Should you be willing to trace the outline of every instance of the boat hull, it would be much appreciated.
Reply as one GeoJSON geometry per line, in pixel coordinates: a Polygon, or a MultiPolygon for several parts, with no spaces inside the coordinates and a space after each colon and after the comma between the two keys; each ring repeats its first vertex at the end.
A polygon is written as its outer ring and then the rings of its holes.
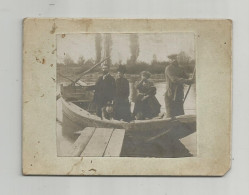
{"type": "Polygon", "coordinates": [[[179,116],[174,119],[173,120],[169,118],[163,119],[141,120],[134,121],[127,123],[129,122],[125,122],[114,120],[103,120],[96,116],[91,114],[90,113],[71,102],[68,102],[61,98],[62,103],[62,107],[63,113],[67,118],[81,126],[84,127],[90,126],[91,127],[96,127],[113,128],[131,130],[148,130],[163,129],[168,128],[176,124],[174,123],[179,123],[179,122],[184,124],[191,125],[192,128],[195,128],[196,124],[196,116],[194,115],[187,115],[179,116]]]}

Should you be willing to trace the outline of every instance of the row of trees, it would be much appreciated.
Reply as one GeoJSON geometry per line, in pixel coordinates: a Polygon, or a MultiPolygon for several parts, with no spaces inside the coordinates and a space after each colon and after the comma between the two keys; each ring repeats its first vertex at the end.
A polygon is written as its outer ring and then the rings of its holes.
{"type": "MultiPolygon", "coordinates": [[[[172,60],[178,56],[175,54],[167,57],[171,60],[165,61],[158,61],[156,56],[154,53],[152,62],[151,63],[147,63],[142,61],[136,61],[136,63],[132,64],[130,60],[127,60],[127,63],[123,63],[119,62],[112,65],[111,68],[113,70],[118,69],[116,68],[120,65],[125,65],[127,69],[127,73],[130,74],[138,74],[142,71],[146,70],[152,73],[153,74],[159,74],[163,73],[166,67],[166,66],[170,65],[172,60]]],[[[91,67],[95,65],[96,61],[92,58],[87,60],[82,56],[80,57],[76,63],[69,57],[71,56],[66,56],[68,57],[65,57],[64,63],[59,65],[66,65],[73,68],[73,67],[79,69],[79,71],[84,70],[90,69],[91,67]]],[[[195,60],[189,58],[185,61],[184,65],[186,72],[192,72],[194,68],[195,64],[195,60]]],[[[77,73],[77,72],[78,71],[74,72],[77,73]]]]}
{"type": "MultiPolygon", "coordinates": [[[[166,66],[170,64],[170,62],[176,59],[177,54],[173,54],[168,57],[169,61],[159,61],[156,54],[154,54],[151,63],[140,61],[137,60],[139,56],[140,49],[139,44],[139,38],[137,34],[130,34],[129,37],[130,46],[130,50],[131,56],[127,59],[126,63],[122,63],[121,60],[117,63],[113,64],[111,58],[107,59],[105,63],[111,65],[111,69],[116,69],[118,65],[126,65],[128,74],[137,74],[144,70],[150,71],[153,74],[159,74],[164,72],[166,66]]],[[[113,41],[112,40],[111,34],[96,34],[95,39],[95,45],[96,59],[91,59],[86,60],[83,55],[79,57],[77,62],[74,62],[70,56],[68,55],[65,56],[63,65],[71,66],[81,66],[83,70],[91,68],[95,64],[105,57],[107,56],[111,56],[112,48],[113,41]],[[103,44],[104,50],[102,47],[103,44]]],[[[187,72],[191,72],[195,65],[195,61],[188,56],[184,51],[179,54],[184,58],[184,62],[185,68],[187,72]]]]}

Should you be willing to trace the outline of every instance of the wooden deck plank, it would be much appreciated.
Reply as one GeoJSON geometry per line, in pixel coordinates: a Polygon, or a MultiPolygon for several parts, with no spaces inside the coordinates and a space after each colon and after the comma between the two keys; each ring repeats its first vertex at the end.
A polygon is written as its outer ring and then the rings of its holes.
{"type": "Polygon", "coordinates": [[[83,151],[91,138],[95,130],[95,127],[86,127],[81,133],[80,135],[73,145],[71,150],[70,152],[70,156],[80,156],[80,155],[83,151]]]}
{"type": "Polygon", "coordinates": [[[115,129],[113,132],[108,145],[105,151],[104,156],[109,157],[119,157],[121,152],[122,147],[125,133],[125,129],[115,129]]]}
{"type": "Polygon", "coordinates": [[[96,129],[92,137],[82,153],[81,156],[86,156],[99,157],[103,156],[104,153],[109,141],[113,131],[113,128],[96,128],[96,129]]]}

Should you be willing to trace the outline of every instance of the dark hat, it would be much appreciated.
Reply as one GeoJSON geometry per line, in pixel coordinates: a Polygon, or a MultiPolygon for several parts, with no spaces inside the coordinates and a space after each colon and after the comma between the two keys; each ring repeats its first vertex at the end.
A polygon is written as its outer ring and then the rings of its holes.
{"type": "Polygon", "coordinates": [[[126,66],[124,65],[119,65],[117,71],[123,73],[123,75],[126,71],[126,66]]]}

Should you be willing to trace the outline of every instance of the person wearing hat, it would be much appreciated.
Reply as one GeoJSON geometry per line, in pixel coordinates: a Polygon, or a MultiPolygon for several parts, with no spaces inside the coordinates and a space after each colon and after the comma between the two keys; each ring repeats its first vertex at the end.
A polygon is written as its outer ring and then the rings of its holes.
{"type": "Polygon", "coordinates": [[[183,66],[185,62],[183,54],[179,53],[176,57],[176,59],[172,61],[171,65],[167,66],[165,70],[166,86],[165,100],[166,116],[168,118],[174,118],[175,116],[184,115],[183,101],[184,97],[184,84],[189,85],[193,83],[193,79],[189,79],[187,75],[186,75],[184,71],[183,66]]]}
{"type": "Polygon", "coordinates": [[[99,77],[95,84],[94,89],[95,90],[94,95],[93,102],[95,103],[96,107],[96,115],[102,118],[102,108],[106,106],[108,102],[113,102],[115,95],[116,87],[115,83],[115,79],[110,75],[109,70],[109,65],[105,64],[101,65],[102,69],[103,75],[99,77]]]}
{"type": "Polygon", "coordinates": [[[130,108],[129,98],[128,100],[130,93],[129,86],[129,82],[124,76],[124,75],[126,71],[126,67],[123,65],[119,65],[118,69],[117,70],[117,78],[115,82],[116,84],[116,94],[114,102],[114,115],[116,120],[122,120],[127,122],[130,121],[131,117],[130,108]]]}
{"type": "Polygon", "coordinates": [[[133,113],[133,117],[138,120],[149,119],[156,117],[160,112],[160,108],[161,106],[155,96],[156,92],[156,88],[153,83],[153,82],[149,80],[151,73],[147,71],[143,71],[139,74],[141,75],[141,79],[135,86],[138,92],[137,99],[136,97],[135,104],[133,113]]]}

